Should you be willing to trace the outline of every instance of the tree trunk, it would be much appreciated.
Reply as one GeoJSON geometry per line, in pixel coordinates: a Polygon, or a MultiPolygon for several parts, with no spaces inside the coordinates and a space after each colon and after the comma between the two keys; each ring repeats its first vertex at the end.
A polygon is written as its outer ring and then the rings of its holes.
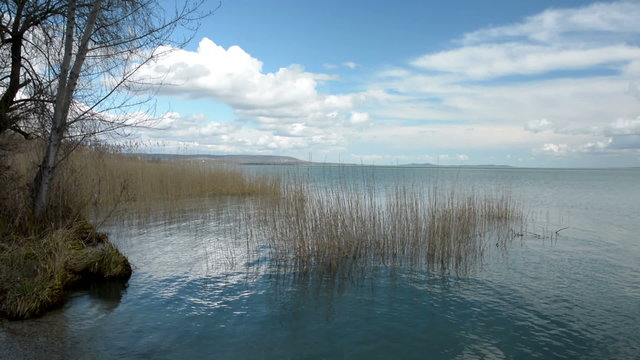
{"type": "Polygon", "coordinates": [[[49,191],[52,183],[57,160],[57,156],[62,140],[62,131],[52,131],[48,142],[46,152],[34,181],[34,188],[33,211],[35,219],[40,220],[48,202],[49,191]]]}
{"type": "Polygon", "coordinates": [[[76,14],[77,4],[76,0],[70,0],[68,9],[65,36],[65,51],[62,63],[57,90],[51,131],[45,156],[34,181],[33,213],[36,220],[40,220],[48,202],[48,195],[57,163],[57,156],[64,136],[67,130],[69,111],[80,73],[88,52],[89,41],[94,30],[97,18],[101,8],[102,0],[97,0],[93,2],[91,11],[87,19],[77,51],[74,58],[73,52],[74,38],[74,30],[76,26],[76,14]]]}

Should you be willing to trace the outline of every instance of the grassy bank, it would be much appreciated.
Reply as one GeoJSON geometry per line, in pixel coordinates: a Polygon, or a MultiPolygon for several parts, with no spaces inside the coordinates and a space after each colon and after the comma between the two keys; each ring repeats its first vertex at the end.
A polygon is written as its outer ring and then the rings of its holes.
{"type": "Polygon", "coordinates": [[[106,235],[98,232],[86,221],[74,221],[63,227],[47,230],[40,234],[30,235],[19,234],[5,235],[0,241],[0,315],[10,319],[26,319],[41,315],[50,309],[62,304],[65,298],[65,293],[75,285],[83,282],[120,279],[128,279],[132,270],[128,261],[108,240],[106,235]]]}
{"type": "Polygon", "coordinates": [[[117,149],[98,145],[76,148],[58,168],[50,197],[51,201],[41,222],[34,222],[30,213],[29,185],[36,173],[38,160],[42,157],[42,148],[37,141],[21,141],[14,139],[3,139],[0,149],[0,185],[2,189],[0,195],[0,315],[12,319],[22,319],[37,316],[64,301],[66,291],[81,282],[130,277],[131,267],[127,260],[109,241],[106,235],[98,232],[86,219],[98,221],[118,212],[140,218],[159,212],[171,213],[178,210],[177,206],[188,204],[186,199],[222,196],[275,195],[279,188],[278,181],[271,178],[249,176],[236,168],[199,161],[157,160],[120,154],[117,149]]]}

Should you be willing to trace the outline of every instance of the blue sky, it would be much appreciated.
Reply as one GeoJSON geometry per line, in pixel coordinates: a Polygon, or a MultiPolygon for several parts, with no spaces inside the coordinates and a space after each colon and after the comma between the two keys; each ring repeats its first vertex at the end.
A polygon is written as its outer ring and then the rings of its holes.
{"type": "Polygon", "coordinates": [[[148,147],[147,151],[224,154],[262,154],[287,155],[305,159],[380,164],[423,162],[446,164],[506,164],[518,166],[580,167],[640,166],[640,21],[640,1],[456,1],[438,2],[412,1],[361,1],[227,0],[213,16],[206,19],[189,44],[144,67],[138,74],[158,96],[159,130],[140,129],[135,135],[137,142],[162,145],[148,147]]]}

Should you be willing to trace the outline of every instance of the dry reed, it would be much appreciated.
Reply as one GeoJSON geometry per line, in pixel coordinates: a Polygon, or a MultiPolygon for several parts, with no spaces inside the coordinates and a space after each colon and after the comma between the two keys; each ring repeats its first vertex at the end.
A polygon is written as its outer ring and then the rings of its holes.
{"type": "Polygon", "coordinates": [[[508,238],[508,230],[524,221],[522,206],[512,198],[508,191],[491,192],[481,196],[473,191],[465,192],[441,189],[437,186],[426,189],[399,185],[383,194],[377,192],[374,185],[358,189],[347,184],[330,188],[315,186],[305,181],[294,181],[283,185],[281,200],[261,206],[254,223],[259,230],[252,235],[254,243],[268,242],[273,259],[276,263],[299,272],[331,272],[369,265],[417,266],[439,271],[463,274],[479,263],[488,245],[503,246],[508,238]]]}
{"type": "MultiPolygon", "coordinates": [[[[189,204],[188,200],[223,196],[276,195],[279,188],[278,179],[271,177],[251,176],[233,166],[217,164],[211,161],[191,159],[154,159],[148,156],[124,155],[116,149],[100,145],[78,147],[56,170],[55,182],[50,197],[52,205],[48,209],[49,216],[56,219],[73,217],[94,218],[107,216],[117,210],[123,210],[128,216],[141,217],[154,213],[179,211],[178,207],[189,204]]],[[[37,162],[40,152],[37,145],[11,155],[9,165],[24,184],[19,188],[23,193],[27,190],[29,181],[35,176],[37,162]]],[[[26,200],[29,196],[21,196],[21,200],[26,200]]]]}

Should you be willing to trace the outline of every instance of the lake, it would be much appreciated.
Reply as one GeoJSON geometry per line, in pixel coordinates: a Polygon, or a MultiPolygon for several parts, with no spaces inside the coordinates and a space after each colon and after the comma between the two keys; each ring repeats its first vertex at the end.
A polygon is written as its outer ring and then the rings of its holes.
{"type": "Polygon", "coordinates": [[[65,306],[38,319],[20,322],[0,321],[0,359],[25,358],[124,359],[144,358],[289,359],[485,359],[639,359],[640,351],[640,169],[515,169],[355,167],[285,167],[251,166],[247,170],[256,173],[303,173],[309,180],[329,189],[347,184],[355,189],[371,180],[381,192],[400,183],[416,186],[438,184],[480,191],[506,188],[524,204],[528,219],[525,233],[510,240],[505,248],[489,251],[471,272],[463,274],[435,272],[419,268],[374,264],[350,276],[304,275],[273,266],[259,247],[250,252],[239,233],[248,230],[234,228],[231,209],[241,207],[244,200],[226,198],[197,205],[198,210],[174,216],[173,220],[117,221],[102,226],[116,245],[128,256],[135,269],[129,282],[98,284],[74,292],[65,306]]]}

